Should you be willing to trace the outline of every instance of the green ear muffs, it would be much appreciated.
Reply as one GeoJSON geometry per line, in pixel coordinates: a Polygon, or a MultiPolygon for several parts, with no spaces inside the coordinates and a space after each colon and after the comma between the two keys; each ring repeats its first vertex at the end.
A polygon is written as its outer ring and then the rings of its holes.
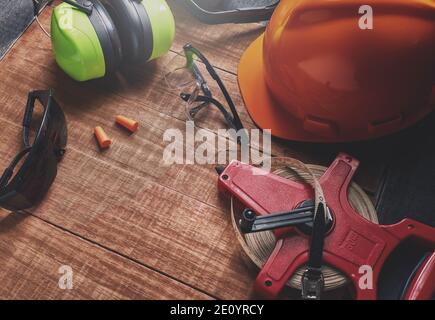
{"type": "Polygon", "coordinates": [[[53,49],[57,63],[63,70],[75,80],[84,81],[102,77],[111,72],[116,71],[120,64],[146,62],[164,55],[171,47],[175,33],[175,22],[170,9],[165,0],[76,0],[79,5],[64,3],[55,8],[52,17],[52,41],[53,49]],[[90,10],[84,10],[80,8],[83,4],[90,5],[90,10]]]}

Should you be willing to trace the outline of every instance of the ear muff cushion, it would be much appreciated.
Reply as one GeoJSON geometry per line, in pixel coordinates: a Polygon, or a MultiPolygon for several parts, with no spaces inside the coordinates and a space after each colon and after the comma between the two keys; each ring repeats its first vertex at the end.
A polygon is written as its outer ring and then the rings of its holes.
{"type": "Polygon", "coordinates": [[[106,70],[109,72],[116,70],[121,61],[123,55],[120,37],[117,30],[116,26],[109,13],[105,8],[102,3],[98,0],[90,0],[94,5],[93,11],[89,18],[96,32],[103,50],[106,66],[106,70]]]}
{"type": "Polygon", "coordinates": [[[151,57],[153,49],[153,37],[151,24],[145,9],[141,2],[130,0],[101,0],[101,1],[111,16],[116,26],[121,39],[123,54],[123,62],[145,62],[151,57]]]}

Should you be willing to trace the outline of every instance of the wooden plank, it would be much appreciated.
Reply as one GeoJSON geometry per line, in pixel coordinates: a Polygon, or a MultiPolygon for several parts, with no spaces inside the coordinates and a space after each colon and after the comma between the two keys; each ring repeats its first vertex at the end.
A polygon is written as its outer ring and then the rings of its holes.
{"type": "Polygon", "coordinates": [[[34,217],[23,214],[9,213],[0,209],[0,258],[2,265],[0,272],[0,299],[7,299],[209,299],[210,297],[176,281],[131,261],[52,226],[34,217]],[[65,265],[71,267],[73,272],[73,288],[69,290],[63,290],[59,288],[60,273],[59,268],[65,265]]]}
{"type": "MultiPolygon", "coordinates": [[[[167,144],[163,140],[163,131],[168,128],[184,129],[185,125],[185,115],[184,108],[177,93],[170,92],[162,82],[162,72],[136,72],[130,82],[139,83],[141,78],[145,79],[141,85],[131,86],[127,85],[108,91],[103,88],[113,87],[113,81],[105,80],[90,83],[78,84],[67,77],[53,64],[49,45],[39,47],[46,40],[41,33],[41,38],[15,49],[12,55],[7,58],[11,61],[4,68],[3,78],[4,82],[0,84],[0,90],[7,92],[14,92],[14,97],[4,96],[0,101],[4,106],[3,114],[9,114],[7,118],[17,123],[21,123],[22,109],[15,106],[23,106],[28,90],[39,87],[55,87],[56,95],[68,116],[70,142],[82,150],[89,150],[92,156],[102,159],[122,168],[126,168],[138,175],[155,179],[166,186],[176,186],[183,193],[198,200],[204,200],[204,189],[186,190],[186,186],[180,185],[178,178],[193,174],[191,166],[161,166],[163,151],[167,144]],[[114,124],[113,120],[116,113],[131,116],[139,120],[143,128],[134,136],[127,135],[114,124]],[[92,135],[92,130],[95,125],[102,125],[115,140],[113,147],[102,155],[99,151],[92,135]],[[39,68],[28,73],[24,71],[29,69],[27,58],[30,51],[36,53],[41,52],[31,68],[39,68]],[[27,45],[38,46],[29,49],[27,45]]],[[[207,194],[215,193],[215,170],[199,168],[196,173],[201,172],[202,176],[194,180],[207,187],[207,194]]],[[[155,63],[155,69],[164,66],[168,60],[172,59],[172,55],[155,63]]],[[[213,206],[217,205],[217,197],[213,197],[213,206]]]]}
{"type": "MultiPolygon", "coordinates": [[[[61,165],[58,177],[46,200],[32,213],[37,216],[150,267],[219,298],[245,298],[250,296],[254,274],[248,273],[239,255],[239,250],[230,225],[227,202],[219,198],[216,186],[216,176],[211,166],[163,166],[161,162],[165,144],[161,139],[166,128],[183,128],[185,119],[184,111],[177,92],[170,91],[163,83],[164,70],[174,53],[144,67],[125,71],[116,77],[85,83],[76,83],[60,71],[53,60],[49,41],[34,24],[0,66],[0,91],[7,93],[0,97],[2,108],[0,119],[5,139],[0,144],[0,164],[5,165],[16,150],[11,148],[11,141],[19,142],[19,126],[27,93],[30,89],[52,87],[67,114],[70,130],[69,153],[61,165]],[[122,114],[139,119],[143,127],[136,135],[128,136],[113,124],[115,114],[122,114]],[[113,148],[103,153],[98,150],[92,135],[94,125],[103,125],[115,141],[113,148]]],[[[303,160],[326,164],[333,156],[330,147],[309,146],[275,141],[274,153],[280,155],[296,155],[303,160]]],[[[211,44],[205,53],[223,69],[238,65],[236,54],[227,59],[222,53],[212,52],[211,44]]],[[[243,106],[234,71],[221,73],[238,106],[243,106]]],[[[187,25],[178,30],[175,48],[189,35],[197,38],[211,36],[211,29],[199,28],[201,36],[195,34],[187,25]]],[[[254,127],[245,109],[241,107],[242,119],[248,127],[254,127]]],[[[238,44],[227,45],[221,38],[222,51],[238,44]]],[[[49,14],[48,10],[41,18],[48,25],[49,14]]],[[[242,45],[235,52],[242,52],[242,45]]]]}
{"type": "MultiPolygon", "coordinates": [[[[240,252],[233,234],[228,214],[199,201],[194,200],[177,192],[113,166],[70,147],[66,156],[60,165],[57,178],[45,200],[32,213],[41,218],[121,254],[132,258],[153,269],[158,270],[194,287],[220,298],[245,298],[249,296],[254,275],[245,273],[245,267],[240,257],[240,252]]],[[[0,142],[0,166],[5,166],[18,148],[20,129],[18,125],[0,119],[0,133],[3,138],[0,142]]]]}

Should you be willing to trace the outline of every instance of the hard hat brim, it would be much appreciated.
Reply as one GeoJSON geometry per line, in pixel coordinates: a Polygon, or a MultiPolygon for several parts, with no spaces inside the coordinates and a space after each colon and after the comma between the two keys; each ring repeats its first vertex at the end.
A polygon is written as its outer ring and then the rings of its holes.
{"type": "MultiPolygon", "coordinates": [[[[251,44],[242,56],[239,66],[238,73],[238,80],[241,94],[248,112],[255,124],[263,130],[270,129],[273,136],[287,140],[317,143],[338,143],[354,141],[362,141],[377,138],[386,134],[385,132],[369,136],[365,136],[360,134],[350,135],[341,135],[331,136],[313,133],[304,129],[304,119],[299,119],[287,111],[272,95],[266,82],[263,53],[263,47],[264,35],[262,35],[251,44]]],[[[401,129],[411,126],[429,114],[435,108],[435,86],[431,96],[429,106],[403,124],[401,129]]]]}
{"type": "Polygon", "coordinates": [[[289,114],[278,102],[273,99],[266,84],[264,72],[263,47],[264,34],[252,43],[242,56],[239,66],[238,73],[238,80],[241,93],[246,107],[252,119],[257,126],[263,130],[270,129],[273,136],[284,139],[289,140],[308,142],[338,142],[339,139],[328,138],[323,136],[318,136],[304,130],[302,121],[289,114]]]}

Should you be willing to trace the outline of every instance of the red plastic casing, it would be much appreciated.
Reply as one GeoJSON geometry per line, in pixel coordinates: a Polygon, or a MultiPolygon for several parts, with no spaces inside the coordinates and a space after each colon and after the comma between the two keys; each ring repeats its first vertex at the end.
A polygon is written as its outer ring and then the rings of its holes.
{"type": "MultiPolygon", "coordinates": [[[[410,219],[406,219],[394,225],[379,225],[366,220],[353,210],[348,200],[348,187],[359,165],[359,161],[345,154],[340,154],[320,179],[328,207],[332,210],[335,222],[333,228],[326,238],[323,257],[324,263],[337,269],[346,275],[354,285],[357,299],[377,299],[377,284],[380,272],[388,257],[399,244],[406,239],[412,238],[435,250],[435,228],[410,219]],[[371,266],[373,270],[373,289],[361,289],[358,283],[360,278],[359,268],[364,265],[371,266]]],[[[218,187],[220,191],[230,197],[235,197],[245,206],[252,209],[259,215],[293,210],[304,201],[313,198],[313,189],[309,185],[291,181],[276,175],[234,160],[219,177],[218,187]]],[[[274,231],[278,239],[275,249],[258,275],[254,290],[264,298],[273,299],[277,297],[296,270],[308,262],[309,246],[309,238],[293,227],[274,231]]],[[[435,291],[435,251],[420,268],[407,290],[405,299],[430,299],[435,291]]]]}

